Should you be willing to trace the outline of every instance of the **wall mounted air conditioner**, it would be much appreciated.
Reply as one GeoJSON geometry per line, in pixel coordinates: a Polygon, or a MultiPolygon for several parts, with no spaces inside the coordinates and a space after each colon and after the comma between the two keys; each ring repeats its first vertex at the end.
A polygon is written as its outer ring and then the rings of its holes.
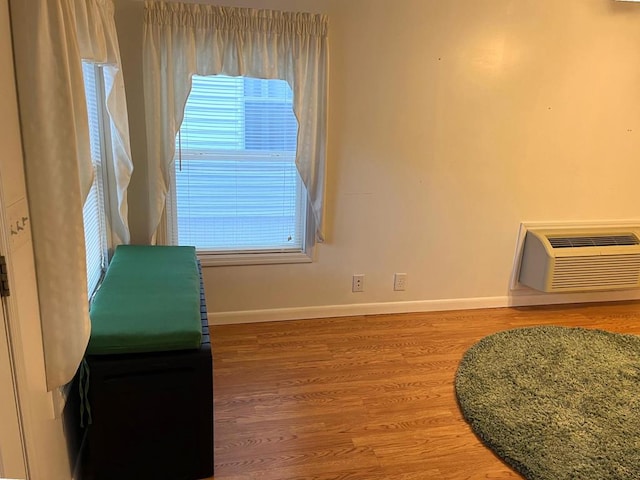
{"type": "Polygon", "coordinates": [[[545,292],[572,292],[636,288],[640,287],[640,226],[636,227],[580,229],[532,229],[527,231],[524,244],[519,276],[519,282],[532,288],[545,292]]]}

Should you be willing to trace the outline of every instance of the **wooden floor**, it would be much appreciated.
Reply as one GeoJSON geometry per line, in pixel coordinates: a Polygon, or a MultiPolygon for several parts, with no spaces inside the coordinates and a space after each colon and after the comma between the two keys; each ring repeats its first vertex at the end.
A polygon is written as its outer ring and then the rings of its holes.
{"type": "Polygon", "coordinates": [[[317,479],[328,480],[521,479],[479,442],[461,417],[454,394],[453,380],[460,357],[473,344],[486,335],[506,329],[543,324],[577,326],[640,334],[640,302],[600,305],[517,308],[399,315],[370,316],[213,327],[213,342],[215,381],[215,480],[264,480],[317,479]]]}

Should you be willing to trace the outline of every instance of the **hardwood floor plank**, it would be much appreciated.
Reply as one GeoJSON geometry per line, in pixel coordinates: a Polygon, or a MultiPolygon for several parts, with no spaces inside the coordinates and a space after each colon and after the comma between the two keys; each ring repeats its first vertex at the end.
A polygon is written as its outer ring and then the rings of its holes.
{"type": "Polygon", "coordinates": [[[215,403],[215,448],[216,480],[333,480],[514,479],[521,478],[480,442],[463,419],[457,405],[453,384],[458,363],[466,350],[486,335],[511,328],[550,324],[602,329],[615,332],[640,334],[640,302],[621,302],[608,304],[571,305],[369,316],[222,326],[211,326],[214,361],[215,403]]]}

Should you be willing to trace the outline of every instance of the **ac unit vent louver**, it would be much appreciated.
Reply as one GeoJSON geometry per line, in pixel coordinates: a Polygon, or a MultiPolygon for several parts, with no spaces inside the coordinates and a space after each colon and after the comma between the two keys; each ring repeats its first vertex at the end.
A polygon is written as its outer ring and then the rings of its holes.
{"type": "Polygon", "coordinates": [[[633,288],[640,288],[640,226],[632,227],[602,229],[580,230],[565,229],[559,230],[532,229],[527,231],[523,251],[519,279],[520,283],[545,292],[571,292],[633,288]]]}
{"type": "Polygon", "coordinates": [[[564,248],[581,247],[600,246],[623,245],[638,245],[640,242],[635,235],[608,235],[606,236],[592,236],[570,237],[549,237],[549,242],[553,248],[564,248]]]}

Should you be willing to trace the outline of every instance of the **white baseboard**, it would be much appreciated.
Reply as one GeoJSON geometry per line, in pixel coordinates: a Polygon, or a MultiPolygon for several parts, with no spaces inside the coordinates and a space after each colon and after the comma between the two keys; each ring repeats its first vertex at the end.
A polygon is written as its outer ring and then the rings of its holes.
{"type": "Polygon", "coordinates": [[[211,325],[235,324],[336,317],[370,315],[479,309],[490,308],[515,307],[579,303],[608,302],[630,300],[640,300],[640,290],[624,290],[624,291],[571,294],[525,294],[497,297],[487,297],[396,302],[371,303],[316,306],[208,313],[208,320],[211,325]]]}

